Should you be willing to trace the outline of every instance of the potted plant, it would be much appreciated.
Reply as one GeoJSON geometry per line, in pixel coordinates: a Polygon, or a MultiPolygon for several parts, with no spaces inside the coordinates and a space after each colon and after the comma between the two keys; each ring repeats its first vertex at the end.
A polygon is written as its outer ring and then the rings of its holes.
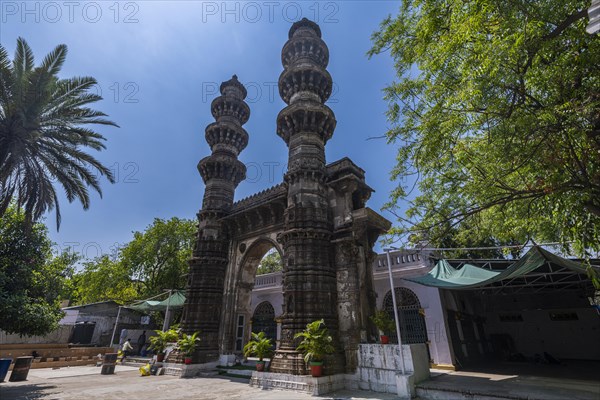
{"type": "Polygon", "coordinates": [[[266,337],[264,332],[255,333],[251,332],[252,338],[245,346],[243,350],[246,357],[251,356],[255,356],[259,358],[259,360],[256,364],[256,371],[264,371],[265,362],[263,358],[271,358],[273,351],[272,339],[266,337]]]}
{"type": "Polygon", "coordinates": [[[325,325],[324,318],[307,324],[305,330],[296,334],[293,338],[302,338],[296,349],[304,355],[305,362],[310,365],[312,377],[318,377],[322,376],[322,366],[325,355],[335,353],[335,348],[332,343],[333,339],[325,325]]]}
{"type": "Polygon", "coordinates": [[[181,338],[177,341],[177,345],[179,349],[185,356],[184,361],[186,365],[192,364],[192,356],[200,340],[201,339],[197,337],[200,332],[196,332],[191,335],[183,334],[181,338]]]}
{"type": "Polygon", "coordinates": [[[149,337],[150,344],[149,348],[156,352],[157,356],[157,361],[161,363],[164,359],[165,354],[165,350],[169,342],[177,342],[179,334],[175,329],[171,329],[166,331],[155,330],[156,336],[149,337]]]}
{"type": "Polygon", "coordinates": [[[395,321],[391,318],[387,312],[383,310],[378,310],[374,315],[370,317],[371,321],[373,322],[380,332],[380,336],[381,344],[389,344],[389,338],[387,334],[396,331],[395,321]]]}

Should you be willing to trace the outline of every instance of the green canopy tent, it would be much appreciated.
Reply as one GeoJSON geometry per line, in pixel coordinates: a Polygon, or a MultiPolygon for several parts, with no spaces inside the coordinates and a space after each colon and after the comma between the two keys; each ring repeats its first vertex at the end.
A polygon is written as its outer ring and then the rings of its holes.
{"type": "Polygon", "coordinates": [[[167,298],[161,301],[153,300],[142,300],[126,306],[124,307],[131,309],[142,312],[159,311],[165,311],[168,309],[179,309],[183,308],[185,301],[185,296],[183,291],[173,290],[167,298]]]}
{"type": "Polygon", "coordinates": [[[586,274],[586,266],[582,263],[566,259],[556,255],[538,246],[533,246],[522,258],[510,264],[502,270],[485,269],[465,262],[460,268],[454,268],[448,260],[440,260],[430,272],[423,276],[405,279],[407,280],[427,286],[445,289],[476,289],[507,287],[546,287],[550,286],[562,288],[577,285],[586,284],[581,276],[586,274]]]}
{"type": "Polygon", "coordinates": [[[161,301],[149,300],[144,300],[125,307],[143,312],[158,311],[160,312],[165,311],[165,317],[163,327],[164,332],[168,327],[169,317],[172,310],[183,308],[186,299],[183,291],[175,290],[169,290],[169,295],[166,299],[161,301]]]}
{"type": "Polygon", "coordinates": [[[154,311],[165,312],[165,321],[163,325],[163,331],[166,330],[168,322],[169,311],[183,308],[185,301],[184,291],[176,290],[168,290],[169,294],[167,298],[161,301],[151,299],[164,295],[155,296],[150,299],[138,301],[126,306],[120,306],[117,315],[111,339],[111,344],[113,344],[120,315],[121,309],[123,307],[144,313],[154,311]]]}

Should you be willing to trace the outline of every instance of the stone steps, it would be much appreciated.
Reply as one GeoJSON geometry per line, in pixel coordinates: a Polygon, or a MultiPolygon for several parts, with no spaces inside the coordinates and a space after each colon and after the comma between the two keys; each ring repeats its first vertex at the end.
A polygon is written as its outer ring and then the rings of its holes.
{"type": "Polygon", "coordinates": [[[152,363],[152,357],[143,357],[127,356],[124,363],[118,363],[121,365],[136,367],[140,367],[145,365],[148,363],[152,363]]]}

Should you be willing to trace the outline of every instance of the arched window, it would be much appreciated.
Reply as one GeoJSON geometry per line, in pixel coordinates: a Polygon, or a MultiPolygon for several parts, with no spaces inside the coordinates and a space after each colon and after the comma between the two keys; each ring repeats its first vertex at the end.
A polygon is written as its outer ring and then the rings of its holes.
{"type": "MultiPolygon", "coordinates": [[[[395,287],[395,293],[398,310],[401,337],[403,344],[408,344],[423,343],[427,342],[427,333],[424,319],[420,312],[421,306],[418,298],[415,293],[409,289],[400,287],[395,287]]],[[[393,301],[391,291],[388,291],[384,298],[383,307],[388,313],[393,320],[395,317],[393,310],[393,301]]],[[[390,338],[391,341],[397,342],[396,338],[393,334],[390,338]]]]}
{"type": "Polygon", "coordinates": [[[275,319],[275,313],[274,308],[269,301],[264,301],[257,306],[254,312],[252,319],[252,332],[256,333],[261,332],[265,332],[265,335],[272,340],[274,346],[277,338],[277,325],[275,319]]]}

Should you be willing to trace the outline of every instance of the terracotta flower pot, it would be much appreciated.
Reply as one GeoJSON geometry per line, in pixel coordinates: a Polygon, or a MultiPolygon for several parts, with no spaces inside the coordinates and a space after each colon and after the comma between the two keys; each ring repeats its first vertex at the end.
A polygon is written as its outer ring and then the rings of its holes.
{"type": "Polygon", "coordinates": [[[389,337],[386,335],[382,335],[380,336],[381,344],[388,344],[389,342],[389,337]]]}
{"type": "Polygon", "coordinates": [[[256,371],[262,372],[263,370],[264,372],[265,365],[265,361],[257,361],[256,366],[256,371]]]}
{"type": "Polygon", "coordinates": [[[310,362],[310,366],[311,372],[312,377],[321,377],[322,375],[322,368],[323,362],[316,362],[312,361],[314,362],[310,362]]]}
{"type": "Polygon", "coordinates": [[[190,357],[186,357],[184,358],[184,362],[187,366],[188,365],[192,364],[192,358],[190,357]]]}

